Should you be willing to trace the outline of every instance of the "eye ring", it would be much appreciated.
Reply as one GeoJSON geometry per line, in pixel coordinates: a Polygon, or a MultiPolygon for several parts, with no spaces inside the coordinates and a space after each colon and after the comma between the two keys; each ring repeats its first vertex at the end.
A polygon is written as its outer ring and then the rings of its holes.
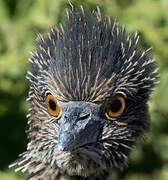
{"type": "Polygon", "coordinates": [[[115,96],[110,100],[112,101],[109,101],[105,108],[105,114],[108,119],[110,119],[118,117],[122,114],[125,108],[125,101],[124,97],[121,96],[121,95],[117,95],[115,96]]]}
{"type": "Polygon", "coordinates": [[[58,118],[61,112],[61,110],[59,106],[55,97],[51,94],[47,94],[46,101],[45,99],[46,107],[47,109],[50,114],[58,118]]]}

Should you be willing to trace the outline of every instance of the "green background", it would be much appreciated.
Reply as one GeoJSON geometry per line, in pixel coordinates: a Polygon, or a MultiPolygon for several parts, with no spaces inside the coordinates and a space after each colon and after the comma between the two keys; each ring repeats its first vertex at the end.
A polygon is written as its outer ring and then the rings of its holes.
{"type": "MultiPolygon", "coordinates": [[[[0,0],[0,180],[19,180],[24,179],[22,175],[14,173],[14,170],[8,170],[8,164],[17,159],[18,154],[25,150],[27,142],[25,131],[27,127],[26,122],[26,113],[29,105],[25,102],[28,92],[28,85],[25,78],[26,72],[29,66],[28,63],[29,52],[35,49],[35,40],[38,33],[46,33],[50,28],[59,23],[64,21],[64,8],[71,8],[67,0],[0,0]]],[[[106,15],[116,18],[120,23],[125,25],[129,34],[137,31],[140,36],[140,45],[144,50],[152,46],[153,48],[153,54],[157,61],[160,68],[160,84],[152,95],[151,99],[149,103],[151,118],[152,123],[150,132],[146,134],[144,138],[139,142],[136,148],[132,153],[130,159],[129,167],[122,171],[116,170],[110,179],[117,180],[168,180],[168,0],[75,0],[71,0],[75,7],[83,4],[91,10],[95,9],[96,5],[100,6],[106,15]]]]}

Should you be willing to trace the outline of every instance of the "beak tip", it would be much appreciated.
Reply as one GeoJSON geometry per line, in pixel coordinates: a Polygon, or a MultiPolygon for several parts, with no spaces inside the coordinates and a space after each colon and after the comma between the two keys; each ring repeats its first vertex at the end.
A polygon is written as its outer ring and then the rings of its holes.
{"type": "Polygon", "coordinates": [[[69,137],[65,138],[66,136],[64,138],[60,138],[58,142],[58,150],[61,151],[71,151],[73,148],[72,143],[73,145],[73,142],[69,140],[71,140],[71,138],[67,138],[69,137]]]}
{"type": "Polygon", "coordinates": [[[73,148],[69,146],[63,146],[59,144],[58,145],[58,150],[61,151],[71,151],[73,148]]]}

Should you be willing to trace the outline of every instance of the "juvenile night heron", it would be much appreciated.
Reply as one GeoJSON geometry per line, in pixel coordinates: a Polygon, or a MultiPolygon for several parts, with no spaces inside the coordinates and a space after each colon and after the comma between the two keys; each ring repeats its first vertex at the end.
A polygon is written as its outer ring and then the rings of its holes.
{"type": "Polygon", "coordinates": [[[28,136],[30,140],[27,147],[27,151],[20,155],[20,159],[10,166],[16,166],[16,171],[26,172],[28,175],[27,180],[100,180],[107,179],[113,168],[122,168],[127,165],[128,157],[137,140],[148,128],[149,124],[147,103],[150,94],[155,84],[158,74],[155,61],[149,54],[149,49],[143,52],[137,47],[138,35],[127,36],[123,27],[120,27],[116,21],[102,15],[99,8],[94,12],[90,13],[82,7],[72,12],[67,10],[65,24],[51,30],[48,36],[39,36],[36,51],[31,54],[30,60],[31,68],[27,75],[30,85],[29,100],[31,104],[28,116],[28,123],[29,125],[28,136]]]}

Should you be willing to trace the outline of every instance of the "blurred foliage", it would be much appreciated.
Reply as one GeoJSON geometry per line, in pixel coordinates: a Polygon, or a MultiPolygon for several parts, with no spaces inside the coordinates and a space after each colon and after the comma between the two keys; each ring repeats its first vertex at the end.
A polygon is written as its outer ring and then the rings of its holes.
{"type": "Polygon", "coordinates": [[[11,171],[7,170],[6,172],[1,172],[0,170],[0,180],[23,180],[24,179],[23,175],[16,173],[18,174],[15,173],[10,170],[11,171]]]}
{"type": "MultiPolygon", "coordinates": [[[[25,133],[26,121],[26,114],[28,105],[25,101],[28,91],[28,86],[25,77],[28,66],[28,62],[29,52],[35,48],[35,40],[38,33],[45,33],[54,25],[64,21],[64,8],[71,8],[67,0],[0,0],[0,88],[0,136],[1,140],[0,147],[0,180],[20,180],[24,177],[17,175],[12,171],[7,170],[8,164],[15,160],[19,154],[25,150],[27,141],[25,133]]],[[[82,4],[86,6],[91,10],[95,9],[98,4],[101,7],[105,14],[114,17],[122,24],[126,25],[128,33],[138,31],[140,37],[140,46],[144,49],[153,46],[153,54],[157,60],[160,68],[160,84],[153,94],[149,104],[152,124],[151,130],[146,136],[144,141],[138,145],[131,155],[129,167],[122,171],[116,170],[111,179],[120,180],[168,180],[168,10],[168,0],[80,0],[71,0],[72,4],[76,7],[82,4]]]]}

